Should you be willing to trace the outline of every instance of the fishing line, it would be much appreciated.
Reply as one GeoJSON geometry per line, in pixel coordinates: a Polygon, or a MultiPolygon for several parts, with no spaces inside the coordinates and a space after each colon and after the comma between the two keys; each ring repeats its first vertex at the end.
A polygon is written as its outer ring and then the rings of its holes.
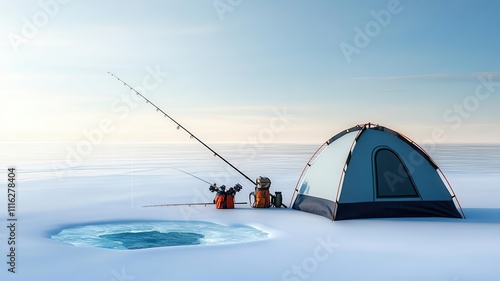
{"type": "Polygon", "coordinates": [[[167,168],[174,169],[188,175],[197,179],[206,183],[210,185],[214,183],[209,182],[206,180],[193,174],[178,168],[173,167],[169,167],[167,168]]]}

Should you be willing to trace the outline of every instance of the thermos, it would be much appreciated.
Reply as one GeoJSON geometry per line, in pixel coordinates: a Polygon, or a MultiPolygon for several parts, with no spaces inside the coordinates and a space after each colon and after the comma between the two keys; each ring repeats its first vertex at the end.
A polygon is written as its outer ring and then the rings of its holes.
{"type": "Polygon", "coordinates": [[[282,193],[277,191],[276,193],[275,191],[275,196],[274,205],[276,208],[280,208],[282,204],[282,193]]]}

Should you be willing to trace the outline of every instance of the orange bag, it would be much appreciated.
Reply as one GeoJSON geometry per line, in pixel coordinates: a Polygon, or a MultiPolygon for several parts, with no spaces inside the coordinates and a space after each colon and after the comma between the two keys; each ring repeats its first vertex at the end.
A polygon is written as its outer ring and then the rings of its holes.
{"type": "Polygon", "coordinates": [[[225,195],[216,195],[215,200],[215,204],[217,209],[225,209],[225,195]]]}
{"type": "Polygon", "coordinates": [[[234,209],[234,197],[230,195],[224,194],[220,194],[222,195],[217,194],[215,200],[215,204],[217,209],[234,209]]]}
{"type": "Polygon", "coordinates": [[[253,205],[254,208],[269,208],[271,205],[270,194],[268,189],[257,189],[255,192],[255,201],[253,205]]]}
{"type": "Polygon", "coordinates": [[[271,182],[269,178],[260,176],[262,177],[257,178],[256,181],[257,184],[255,188],[255,192],[253,192],[253,194],[255,198],[255,202],[253,203],[252,207],[257,208],[267,208],[271,207],[271,198],[269,190],[271,185],[271,182]]]}
{"type": "Polygon", "coordinates": [[[235,204],[234,203],[234,197],[231,195],[226,195],[225,202],[226,200],[226,209],[234,209],[235,204]]]}

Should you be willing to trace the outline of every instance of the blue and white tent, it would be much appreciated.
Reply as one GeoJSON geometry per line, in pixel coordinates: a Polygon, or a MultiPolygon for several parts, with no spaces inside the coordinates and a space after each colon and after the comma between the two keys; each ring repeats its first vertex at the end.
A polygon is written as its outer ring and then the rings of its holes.
{"type": "Polygon", "coordinates": [[[462,218],[462,214],[458,212],[455,202],[460,206],[452,189],[441,170],[426,152],[422,148],[405,136],[387,128],[369,123],[370,124],[359,125],[341,132],[334,136],[319,148],[305,167],[292,198],[293,208],[299,210],[323,216],[333,220],[341,220],[361,218],[396,217],[443,217],[462,218]]]}

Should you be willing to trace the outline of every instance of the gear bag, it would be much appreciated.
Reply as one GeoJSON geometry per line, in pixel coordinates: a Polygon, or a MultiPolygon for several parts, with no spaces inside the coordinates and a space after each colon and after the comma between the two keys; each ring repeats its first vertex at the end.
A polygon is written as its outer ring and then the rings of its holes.
{"type": "MultiPolygon", "coordinates": [[[[253,192],[254,198],[255,196],[255,201],[252,206],[252,207],[257,208],[267,208],[271,207],[271,198],[269,190],[271,185],[271,182],[269,178],[265,177],[259,177],[256,181],[257,184],[255,188],[255,192],[253,192]]],[[[251,192],[250,197],[252,194],[251,192]]]]}
{"type": "Polygon", "coordinates": [[[234,197],[231,195],[225,193],[219,192],[218,192],[215,198],[215,204],[217,209],[234,209],[234,197]]]}

